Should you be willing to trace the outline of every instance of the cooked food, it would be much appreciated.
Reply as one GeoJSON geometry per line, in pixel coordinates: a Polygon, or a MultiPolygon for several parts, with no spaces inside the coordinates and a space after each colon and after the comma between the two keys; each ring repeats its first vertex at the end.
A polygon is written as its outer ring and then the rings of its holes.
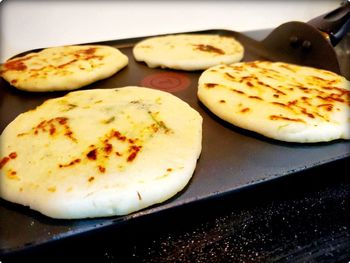
{"type": "Polygon", "coordinates": [[[244,49],[242,45],[232,37],[227,36],[204,34],[179,34],[177,35],[170,35],[148,38],[136,44],[133,50],[134,57],[138,61],[143,61],[151,68],[159,67],[183,70],[202,70],[220,64],[228,64],[240,61],[243,57],[244,49]]]}
{"type": "Polygon", "coordinates": [[[125,88],[88,90],[72,92],[62,97],[48,100],[33,110],[21,114],[5,128],[0,138],[0,196],[6,200],[27,206],[53,218],[76,218],[99,217],[127,214],[164,201],[173,196],[184,188],[191,178],[201,151],[202,117],[186,103],[173,95],[162,91],[139,87],[123,87],[125,88]]]}
{"type": "Polygon", "coordinates": [[[76,46],[65,46],[48,48],[36,53],[31,53],[24,56],[14,58],[9,60],[0,67],[1,76],[13,86],[19,89],[28,91],[37,92],[69,90],[77,89],[102,79],[110,77],[128,64],[128,57],[115,48],[109,46],[97,45],[78,45],[76,46]]]}
{"type": "Polygon", "coordinates": [[[343,77],[334,73],[319,69],[279,62],[256,61],[238,63],[230,65],[222,65],[210,68],[201,75],[199,80],[198,97],[209,110],[222,119],[232,124],[261,134],[267,137],[283,141],[305,143],[324,142],[339,139],[350,139],[350,82],[343,77]]]}

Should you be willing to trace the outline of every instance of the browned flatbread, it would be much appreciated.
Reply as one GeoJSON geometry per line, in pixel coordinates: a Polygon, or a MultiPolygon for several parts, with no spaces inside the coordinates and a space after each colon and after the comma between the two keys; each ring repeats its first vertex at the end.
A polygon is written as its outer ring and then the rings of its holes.
{"type": "Polygon", "coordinates": [[[210,68],[203,73],[199,80],[198,97],[211,111],[221,118],[235,125],[264,135],[274,139],[291,142],[320,142],[338,139],[350,139],[350,103],[349,99],[350,93],[350,84],[345,78],[329,71],[279,62],[256,61],[238,63],[230,65],[223,65],[210,68]]]}
{"type": "Polygon", "coordinates": [[[186,103],[175,96],[158,90],[138,87],[123,87],[125,88],[88,90],[72,92],[62,97],[48,100],[35,109],[20,115],[6,127],[0,137],[0,196],[6,200],[28,206],[46,215],[56,218],[77,218],[110,216],[127,214],[164,201],[183,189],[192,176],[201,150],[202,126],[202,117],[186,103]]]}
{"type": "Polygon", "coordinates": [[[14,58],[1,65],[1,76],[13,86],[19,89],[35,92],[67,90],[71,90],[79,88],[92,83],[98,80],[110,77],[128,64],[128,57],[115,48],[109,46],[95,45],[82,45],[80,46],[67,46],[48,48],[36,53],[31,53],[24,56],[14,58]]]}
{"type": "Polygon", "coordinates": [[[202,70],[220,64],[228,64],[240,61],[243,57],[244,52],[244,48],[237,40],[232,37],[227,36],[204,34],[179,34],[175,35],[170,35],[148,38],[136,44],[133,50],[134,57],[138,61],[144,61],[150,68],[158,67],[185,70],[202,70]]]}

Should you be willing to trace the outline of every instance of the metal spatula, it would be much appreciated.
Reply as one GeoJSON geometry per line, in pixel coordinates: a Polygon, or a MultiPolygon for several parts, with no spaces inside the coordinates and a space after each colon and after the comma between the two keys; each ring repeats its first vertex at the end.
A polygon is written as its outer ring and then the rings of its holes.
{"type": "Polygon", "coordinates": [[[344,73],[340,68],[335,51],[333,47],[350,31],[350,0],[338,8],[330,12],[317,17],[311,20],[307,23],[299,22],[288,22],[278,27],[269,34],[261,43],[265,47],[269,54],[269,59],[278,61],[279,60],[287,62],[315,67],[325,69],[340,74],[344,73]]]}

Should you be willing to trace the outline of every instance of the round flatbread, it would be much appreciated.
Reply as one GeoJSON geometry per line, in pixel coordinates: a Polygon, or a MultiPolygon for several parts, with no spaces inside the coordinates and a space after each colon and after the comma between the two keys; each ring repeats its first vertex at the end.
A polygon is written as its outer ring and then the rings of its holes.
{"type": "Polygon", "coordinates": [[[27,206],[53,218],[75,218],[98,217],[127,214],[166,200],[182,190],[191,178],[201,151],[202,117],[186,103],[173,95],[159,90],[137,87],[125,87],[123,88],[89,90],[72,92],[63,97],[48,100],[33,110],[21,114],[5,128],[0,138],[0,196],[4,199],[27,206]]]}
{"type": "Polygon", "coordinates": [[[283,141],[304,143],[323,142],[338,139],[350,139],[350,104],[349,100],[350,88],[350,82],[343,77],[331,72],[314,68],[278,62],[256,61],[238,63],[230,65],[223,65],[210,68],[201,75],[199,80],[198,97],[208,109],[222,119],[235,125],[261,134],[267,137],[283,141]]]}
{"type": "Polygon", "coordinates": [[[150,68],[158,67],[185,70],[202,70],[220,64],[228,64],[240,61],[243,57],[244,49],[242,45],[232,37],[216,35],[202,34],[181,34],[177,35],[171,35],[149,38],[142,41],[135,45],[133,52],[134,56],[137,61],[144,61],[150,68]]]}
{"type": "Polygon", "coordinates": [[[79,88],[105,78],[110,77],[128,64],[128,57],[115,48],[109,46],[95,45],[81,45],[79,46],[65,46],[48,48],[36,53],[31,53],[24,56],[14,58],[9,60],[1,66],[1,76],[13,86],[19,89],[28,91],[37,92],[71,90],[79,88]]]}

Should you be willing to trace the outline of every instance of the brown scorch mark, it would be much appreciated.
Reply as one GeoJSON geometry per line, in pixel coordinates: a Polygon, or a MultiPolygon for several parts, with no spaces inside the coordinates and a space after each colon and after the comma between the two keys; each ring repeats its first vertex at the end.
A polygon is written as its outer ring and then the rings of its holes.
{"type": "MultiPolygon", "coordinates": [[[[130,163],[135,160],[142,149],[142,145],[139,145],[143,142],[138,138],[134,138],[128,137],[123,134],[119,131],[112,129],[99,139],[99,141],[95,144],[91,144],[86,151],[84,151],[82,159],[79,159],[82,157],[77,158],[66,164],[59,164],[59,168],[66,168],[84,161],[93,161],[95,165],[99,172],[104,173],[106,172],[106,161],[113,156],[116,158],[120,157],[125,156],[125,161],[130,163]],[[120,151],[116,151],[118,147],[113,145],[113,141],[117,141],[124,144],[127,144],[127,149],[120,151]]],[[[148,113],[154,122],[148,127],[154,132],[162,131],[166,134],[172,131],[167,127],[165,123],[157,118],[157,113],[148,112],[148,113]]],[[[65,123],[68,121],[62,118],[61,123],[65,123]]],[[[40,127],[44,126],[45,122],[44,122],[37,126],[40,127]]]]}
{"type": "Polygon", "coordinates": [[[331,104],[318,104],[320,105],[316,105],[318,106],[316,107],[323,108],[327,111],[332,111],[332,110],[334,106],[331,104]]]}
{"type": "MultiPolygon", "coordinates": [[[[32,128],[34,135],[38,135],[40,132],[43,133],[47,133],[51,136],[55,136],[54,135],[63,133],[63,135],[67,137],[71,140],[75,142],[77,142],[76,138],[73,135],[73,133],[68,124],[68,118],[64,117],[57,117],[49,120],[45,120],[41,121],[38,125],[32,128]]],[[[30,134],[25,132],[23,133],[17,134],[18,137],[30,134]]]]}
{"type": "Polygon", "coordinates": [[[246,94],[244,92],[236,89],[231,88],[230,90],[236,93],[241,94],[246,94]]]}
{"type": "Polygon", "coordinates": [[[32,56],[24,57],[16,59],[10,60],[4,64],[4,70],[1,72],[3,73],[7,71],[13,70],[16,71],[23,71],[27,69],[27,67],[24,62],[25,61],[30,59],[35,56],[34,55],[32,56]]]}
{"type": "Polygon", "coordinates": [[[298,118],[291,118],[283,116],[274,115],[270,115],[270,120],[283,120],[297,122],[305,122],[302,119],[298,118]]]}
{"type": "Polygon", "coordinates": [[[90,160],[96,160],[97,158],[97,149],[93,149],[89,151],[86,155],[86,157],[90,160]]]}
{"type": "Polygon", "coordinates": [[[105,173],[106,169],[104,166],[99,165],[98,168],[101,173],[105,173]]]}
{"type": "Polygon", "coordinates": [[[0,161],[0,170],[4,165],[5,167],[5,164],[11,159],[8,157],[3,157],[0,161]]]}
{"type": "Polygon", "coordinates": [[[15,152],[11,152],[9,155],[4,157],[0,159],[0,169],[1,169],[12,159],[18,158],[17,157],[17,153],[15,152]]]}
{"type": "Polygon", "coordinates": [[[248,98],[252,99],[263,100],[261,97],[257,96],[248,96],[248,98]]]}
{"type": "Polygon", "coordinates": [[[221,49],[218,48],[211,45],[203,44],[194,44],[196,45],[192,45],[194,46],[196,50],[198,50],[206,52],[214,53],[222,55],[226,53],[221,49]]]}
{"type": "Polygon", "coordinates": [[[130,153],[128,157],[127,156],[127,161],[130,162],[134,160],[139,152],[141,150],[142,146],[132,145],[131,147],[130,145],[129,151],[130,153]]]}
{"type": "Polygon", "coordinates": [[[77,59],[74,59],[66,63],[62,64],[56,67],[60,69],[61,69],[77,61],[77,59]]]}
{"type": "Polygon", "coordinates": [[[59,168],[68,167],[72,166],[81,162],[81,159],[77,158],[78,159],[75,159],[70,162],[66,164],[59,164],[59,168]]]}
{"type": "Polygon", "coordinates": [[[205,83],[205,85],[204,83],[205,87],[209,88],[213,88],[217,86],[219,84],[211,83],[205,83]]]}

